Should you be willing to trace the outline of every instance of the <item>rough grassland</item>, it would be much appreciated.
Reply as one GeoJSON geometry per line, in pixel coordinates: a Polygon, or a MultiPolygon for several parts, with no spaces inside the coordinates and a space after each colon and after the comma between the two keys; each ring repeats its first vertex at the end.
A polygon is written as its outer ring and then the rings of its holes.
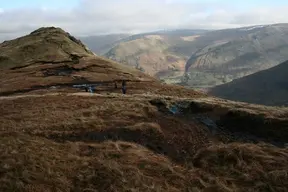
{"type": "MultiPolygon", "coordinates": [[[[151,101],[157,99],[157,96],[149,95],[122,96],[117,94],[96,96],[82,95],[55,95],[46,96],[14,98],[2,98],[0,106],[0,133],[1,137],[0,146],[0,191],[129,191],[287,191],[288,181],[288,148],[280,148],[266,144],[237,143],[231,142],[224,144],[204,126],[197,121],[181,116],[168,114],[163,111],[159,110],[159,106],[152,105],[151,101]]],[[[165,98],[171,102],[178,102],[175,98],[165,98]]]]}

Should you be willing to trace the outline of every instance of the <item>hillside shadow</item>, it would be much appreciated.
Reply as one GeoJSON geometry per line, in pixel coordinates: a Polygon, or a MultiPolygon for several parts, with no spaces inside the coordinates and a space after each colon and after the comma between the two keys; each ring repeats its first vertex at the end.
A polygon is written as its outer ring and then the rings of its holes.
{"type": "Polygon", "coordinates": [[[175,146],[171,143],[169,143],[163,134],[159,130],[151,128],[147,128],[146,130],[133,129],[123,127],[125,128],[112,128],[104,130],[98,131],[93,131],[77,132],[66,134],[50,134],[45,136],[41,134],[37,134],[37,136],[45,137],[56,142],[63,143],[68,141],[71,142],[85,142],[89,143],[94,142],[99,143],[107,141],[121,141],[139,144],[149,149],[158,154],[164,155],[168,157],[176,162],[180,161],[181,157],[175,146]]]}
{"type": "Polygon", "coordinates": [[[244,110],[232,110],[229,108],[222,108],[216,105],[204,103],[200,103],[191,101],[183,101],[170,104],[170,107],[164,100],[158,99],[150,100],[150,103],[158,108],[158,111],[166,115],[171,115],[179,118],[183,120],[195,120],[207,127],[211,134],[225,142],[233,142],[256,143],[268,143],[278,147],[284,147],[288,142],[288,120],[284,119],[273,118],[265,117],[260,114],[254,114],[244,110]]]}

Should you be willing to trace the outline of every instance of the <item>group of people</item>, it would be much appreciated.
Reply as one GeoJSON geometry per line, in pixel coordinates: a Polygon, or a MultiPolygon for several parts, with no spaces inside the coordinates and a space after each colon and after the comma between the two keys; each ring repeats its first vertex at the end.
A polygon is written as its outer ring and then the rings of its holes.
{"type": "MultiPolygon", "coordinates": [[[[85,89],[85,91],[88,92],[94,93],[95,89],[95,86],[87,86],[86,84],[85,89]]],[[[126,85],[126,80],[122,80],[122,86],[121,90],[122,88],[122,93],[125,94],[126,94],[126,88],[127,90],[126,85]]],[[[117,83],[115,80],[114,85],[116,90],[118,87],[117,88],[117,83]]]]}

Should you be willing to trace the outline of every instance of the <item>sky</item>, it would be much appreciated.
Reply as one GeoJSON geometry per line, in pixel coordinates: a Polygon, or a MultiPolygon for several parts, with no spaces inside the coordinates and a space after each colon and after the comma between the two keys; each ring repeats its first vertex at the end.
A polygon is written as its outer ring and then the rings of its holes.
{"type": "Polygon", "coordinates": [[[26,34],[40,27],[53,26],[60,27],[74,35],[79,36],[118,33],[138,33],[166,29],[177,29],[181,28],[190,29],[216,29],[231,28],[254,25],[281,23],[288,23],[288,0],[244,0],[240,1],[222,0],[0,0],[0,39],[6,38],[7,39],[26,34]]]}

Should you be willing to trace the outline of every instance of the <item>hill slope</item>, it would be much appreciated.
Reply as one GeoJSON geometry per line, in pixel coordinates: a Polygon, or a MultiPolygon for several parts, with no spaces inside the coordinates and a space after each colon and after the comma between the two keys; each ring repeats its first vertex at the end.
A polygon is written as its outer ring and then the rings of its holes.
{"type": "Polygon", "coordinates": [[[20,67],[22,66],[39,63],[61,63],[70,62],[76,60],[80,58],[90,56],[94,54],[86,48],[81,42],[72,36],[61,29],[52,27],[50,28],[41,28],[37,30],[26,36],[9,41],[6,41],[0,44],[0,63],[1,61],[0,67],[1,69],[6,68],[20,67]]]}
{"type": "Polygon", "coordinates": [[[179,81],[177,78],[182,76],[184,72],[185,68],[185,64],[187,60],[191,54],[191,52],[182,50],[182,52],[178,51],[178,47],[184,46],[188,43],[190,43],[201,34],[205,32],[204,30],[176,30],[174,31],[164,31],[134,35],[125,39],[120,42],[108,52],[104,56],[115,61],[126,64],[130,66],[138,69],[148,74],[156,77],[162,79],[170,81],[168,79],[179,81]]]}
{"type": "Polygon", "coordinates": [[[265,25],[213,31],[188,31],[177,30],[173,33],[169,32],[141,34],[132,36],[122,40],[106,54],[104,56],[108,58],[128,65],[139,69],[153,76],[164,80],[168,83],[179,83],[184,86],[196,88],[205,88],[229,82],[235,79],[263,70],[270,68],[284,61],[288,60],[288,43],[287,39],[288,33],[288,24],[276,24],[274,25],[265,25]]]}
{"type": "MultiPolygon", "coordinates": [[[[288,136],[287,126],[288,120],[288,109],[253,105],[214,98],[182,87],[162,84],[155,79],[136,70],[94,55],[84,48],[77,50],[63,49],[68,57],[71,53],[81,55],[78,59],[52,61],[48,59],[39,62],[38,58],[47,52],[38,52],[30,53],[31,58],[22,63],[14,58],[11,68],[5,61],[1,61],[0,85],[0,191],[25,191],[29,192],[42,191],[99,191],[103,192],[128,191],[166,191],[170,192],[195,191],[287,191],[288,181],[288,150],[285,146],[288,136]],[[84,83],[97,85],[94,93],[87,93],[82,89],[75,87],[84,83]],[[114,87],[114,83],[123,80],[127,80],[127,94],[123,95],[119,87],[114,87]]],[[[22,55],[18,48],[25,44],[25,39],[31,39],[31,35],[4,43],[11,48],[0,50],[4,55],[22,55]]],[[[51,34],[51,30],[57,33],[58,41],[63,42],[67,36],[61,29],[45,28],[35,37],[32,33],[34,43],[29,44],[36,46],[38,41],[42,40],[43,33],[51,34]]],[[[62,58],[62,49],[58,50],[57,43],[50,46],[50,53],[62,58]]],[[[68,44],[74,43],[67,40],[68,44]]]]}
{"type": "MultiPolygon", "coordinates": [[[[186,71],[190,76],[190,80],[186,81],[188,85],[202,86],[212,86],[225,83],[237,78],[238,78],[266,69],[270,68],[278,64],[288,60],[288,43],[287,39],[288,35],[288,24],[277,24],[275,25],[267,25],[225,30],[210,32],[203,37],[209,39],[209,36],[214,37],[211,42],[193,54],[186,64],[186,71]],[[202,77],[200,82],[198,79],[200,75],[202,77]],[[217,35],[219,39],[215,42],[217,35]],[[223,33],[218,36],[217,33],[223,33]]],[[[202,41],[200,37],[198,41],[202,41]]]]}
{"type": "Polygon", "coordinates": [[[93,95],[63,94],[45,95],[0,98],[0,134],[1,138],[0,145],[0,165],[1,169],[0,186],[0,191],[83,191],[93,189],[99,191],[174,191],[252,191],[287,191],[288,181],[287,175],[288,149],[265,144],[253,144],[253,142],[270,142],[261,138],[287,142],[287,109],[263,108],[259,106],[251,106],[243,104],[235,104],[222,101],[222,107],[218,100],[184,99],[166,98],[162,96],[132,95],[127,96],[98,94],[93,95]],[[182,105],[183,113],[178,115],[170,113],[168,103],[182,105]],[[215,128],[211,121],[214,116],[220,119],[221,129],[215,128]]]}
{"type": "Polygon", "coordinates": [[[229,83],[218,86],[210,90],[210,94],[228,99],[253,103],[268,105],[288,105],[288,81],[287,77],[288,73],[288,61],[287,61],[275,67],[244,77],[233,81],[229,83]]]}

